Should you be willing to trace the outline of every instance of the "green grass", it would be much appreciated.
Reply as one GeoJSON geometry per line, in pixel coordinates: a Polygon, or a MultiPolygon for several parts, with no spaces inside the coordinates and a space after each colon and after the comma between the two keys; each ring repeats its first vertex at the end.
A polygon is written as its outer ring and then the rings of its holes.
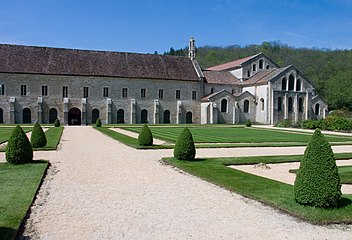
{"type": "Polygon", "coordinates": [[[14,239],[22,221],[26,214],[34,198],[43,176],[48,165],[48,163],[44,161],[38,161],[34,163],[21,165],[14,165],[7,163],[0,163],[0,214],[0,239],[14,239]]]}
{"type": "Polygon", "coordinates": [[[41,148],[33,148],[33,150],[56,150],[61,138],[64,127],[50,127],[45,131],[45,135],[47,139],[47,145],[41,148]]]}
{"type": "MultiPolygon", "coordinates": [[[[6,142],[10,137],[11,136],[12,132],[15,127],[3,127],[1,128],[0,126],[0,144],[6,142]]],[[[26,132],[28,132],[32,130],[32,128],[30,127],[25,127],[22,129],[26,132]]]]}
{"type": "MultiPolygon", "coordinates": [[[[352,223],[352,195],[343,195],[339,208],[331,209],[321,209],[308,206],[303,206],[295,202],[293,190],[293,186],[273,180],[254,175],[227,167],[225,165],[240,164],[254,164],[262,162],[267,163],[273,163],[299,161],[304,156],[294,155],[296,156],[254,157],[228,158],[217,158],[201,159],[191,162],[178,160],[174,158],[168,158],[164,160],[181,169],[187,172],[217,185],[238,193],[244,196],[274,207],[286,213],[317,224],[342,223],[352,223]]],[[[335,157],[352,158],[352,153],[340,155],[336,153],[335,157]]]]}

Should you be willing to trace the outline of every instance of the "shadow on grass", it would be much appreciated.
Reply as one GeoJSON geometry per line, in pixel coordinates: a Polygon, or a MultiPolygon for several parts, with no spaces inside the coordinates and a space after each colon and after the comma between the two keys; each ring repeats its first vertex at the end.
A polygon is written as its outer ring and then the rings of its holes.
{"type": "Polygon", "coordinates": [[[4,227],[0,227],[0,238],[3,239],[14,239],[16,235],[17,231],[16,229],[4,227]]]}
{"type": "Polygon", "coordinates": [[[46,160],[34,160],[30,163],[33,164],[37,164],[48,163],[48,161],[46,160]]]}
{"type": "Polygon", "coordinates": [[[347,198],[342,197],[339,202],[339,208],[343,208],[348,206],[351,205],[352,205],[352,200],[347,198]]]}
{"type": "Polygon", "coordinates": [[[200,162],[205,161],[208,159],[202,158],[196,158],[193,160],[188,162],[200,162]]]}

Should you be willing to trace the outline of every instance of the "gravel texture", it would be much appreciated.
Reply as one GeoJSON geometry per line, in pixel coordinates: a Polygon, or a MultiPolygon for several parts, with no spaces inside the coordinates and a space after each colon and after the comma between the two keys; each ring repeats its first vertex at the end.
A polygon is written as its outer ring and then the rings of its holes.
{"type": "MultiPolygon", "coordinates": [[[[58,152],[35,152],[35,159],[48,159],[52,163],[25,227],[24,238],[37,239],[281,239],[351,239],[352,227],[346,225],[316,226],[293,218],[264,205],[218,187],[200,179],[189,175],[159,161],[161,157],[172,155],[172,150],[154,150],[144,151],[132,149],[116,141],[89,127],[65,127],[58,152]]],[[[213,155],[222,155],[230,150],[233,156],[238,155],[238,149],[212,149],[213,155]]],[[[209,151],[198,150],[199,156],[205,156],[209,151]]],[[[4,154],[0,154],[0,159],[4,160],[4,154]]],[[[261,153],[257,148],[256,154],[261,153]]]]}

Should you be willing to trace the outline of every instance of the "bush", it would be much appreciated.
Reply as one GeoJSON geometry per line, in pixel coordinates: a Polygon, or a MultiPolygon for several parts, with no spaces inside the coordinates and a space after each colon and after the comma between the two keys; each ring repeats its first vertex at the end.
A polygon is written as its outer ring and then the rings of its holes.
{"type": "Polygon", "coordinates": [[[335,159],[334,160],[332,148],[319,129],[316,129],[306,149],[297,174],[294,185],[294,194],[297,202],[304,205],[310,205],[316,207],[324,208],[337,206],[341,196],[341,186],[335,159]]]}
{"type": "Polygon", "coordinates": [[[36,123],[33,128],[31,136],[31,141],[32,147],[36,148],[40,147],[44,147],[47,143],[47,140],[45,134],[42,129],[42,128],[39,123],[36,123]]]}
{"type": "Polygon", "coordinates": [[[252,125],[251,121],[248,119],[247,119],[245,123],[246,128],[247,127],[251,127],[252,125]]]}
{"type": "Polygon", "coordinates": [[[25,133],[22,128],[18,125],[17,125],[13,131],[6,148],[6,161],[15,164],[19,164],[28,163],[32,161],[33,159],[33,152],[32,147],[25,133]]]}
{"type": "Polygon", "coordinates": [[[292,123],[291,120],[287,119],[285,119],[279,122],[274,126],[279,127],[287,128],[292,127],[292,123]]]}
{"type": "Polygon", "coordinates": [[[142,128],[139,134],[138,138],[138,142],[140,146],[152,146],[153,144],[153,137],[151,132],[148,126],[145,124],[142,128]]]}
{"type": "Polygon", "coordinates": [[[96,121],[95,125],[97,126],[95,127],[101,127],[102,125],[100,118],[99,117],[96,121]]]}
{"type": "Polygon", "coordinates": [[[188,128],[185,128],[180,134],[175,145],[174,150],[174,157],[180,160],[187,160],[191,161],[194,160],[196,153],[195,147],[192,135],[189,130],[188,128]]]}
{"type": "Polygon", "coordinates": [[[55,128],[56,127],[60,127],[60,122],[57,118],[54,123],[55,128]]]}

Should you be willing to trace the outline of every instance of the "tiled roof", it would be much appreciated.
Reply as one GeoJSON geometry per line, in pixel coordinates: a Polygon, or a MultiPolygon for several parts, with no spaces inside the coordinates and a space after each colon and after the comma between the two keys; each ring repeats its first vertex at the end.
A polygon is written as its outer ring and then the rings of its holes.
{"type": "Polygon", "coordinates": [[[100,51],[53,48],[0,44],[0,72],[7,73],[25,73],[42,74],[65,75],[102,76],[130,78],[182,80],[188,80],[195,81],[199,78],[190,58],[182,57],[161,55],[128,53],[122,52],[100,51]]]}
{"type": "Polygon", "coordinates": [[[278,75],[280,74],[288,68],[291,66],[288,66],[288,67],[276,69],[275,68],[267,70],[262,70],[247,80],[242,83],[243,86],[252,85],[256,85],[267,84],[268,82],[269,81],[274,78],[278,75]]]}
{"type": "Polygon", "coordinates": [[[237,78],[229,72],[225,71],[203,71],[203,73],[205,77],[207,83],[216,84],[239,84],[240,82],[238,78],[237,78]]]}
{"type": "Polygon", "coordinates": [[[258,56],[259,55],[263,53],[260,53],[258,54],[244,58],[229,62],[219,65],[207,68],[206,70],[220,71],[225,70],[233,69],[239,67],[242,63],[246,62],[251,59],[258,56]]]}

